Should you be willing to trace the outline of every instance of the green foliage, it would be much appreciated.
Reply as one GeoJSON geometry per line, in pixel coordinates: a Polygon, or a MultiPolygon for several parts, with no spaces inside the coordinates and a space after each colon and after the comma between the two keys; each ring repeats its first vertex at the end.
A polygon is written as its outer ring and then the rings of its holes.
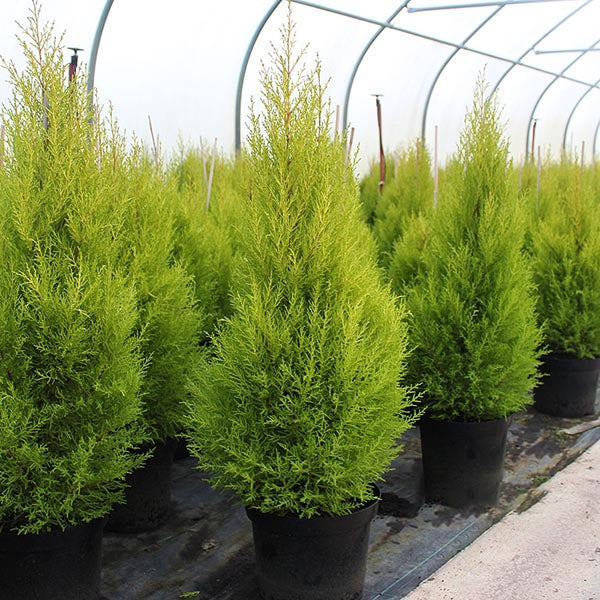
{"type": "Polygon", "coordinates": [[[138,313],[136,331],[142,340],[141,351],[146,365],[143,390],[144,409],[142,418],[154,441],[164,441],[181,430],[188,374],[197,359],[198,341],[204,328],[203,313],[195,307],[192,278],[174,257],[176,246],[175,218],[173,214],[172,189],[165,183],[163,174],[146,151],[139,147],[133,149],[125,159],[118,161],[120,169],[115,178],[118,185],[115,204],[121,204],[123,212],[123,232],[115,242],[120,247],[119,264],[124,268],[135,287],[138,313]]]}
{"type": "Polygon", "coordinates": [[[417,215],[430,213],[433,207],[433,181],[430,158],[425,145],[418,140],[407,149],[398,153],[396,161],[395,174],[386,184],[379,202],[375,208],[373,230],[378,247],[381,265],[387,270],[392,259],[394,246],[402,237],[407,227],[407,222],[413,220],[417,215]]]}
{"type": "Polygon", "coordinates": [[[458,163],[447,172],[447,188],[431,223],[429,239],[422,260],[422,267],[409,294],[408,305],[413,317],[410,323],[410,341],[416,347],[409,360],[409,381],[421,385],[423,401],[429,415],[435,419],[473,421],[502,418],[522,408],[528,402],[528,392],[535,384],[541,337],[536,324],[534,290],[529,269],[523,251],[524,220],[518,204],[516,191],[507,175],[507,143],[502,137],[502,128],[495,100],[485,100],[485,85],[481,79],[476,89],[475,99],[460,139],[458,163]]]}
{"type": "Polygon", "coordinates": [[[559,165],[546,165],[543,171],[539,197],[539,208],[531,227],[531,251],[534,276],[538,291],[538,311],[549,350],[555,353],[580,358],[594,358],[600,355],[600,230],[597,222],[598,204],[594,196],[595,192],[578,163],[565,157],[559,165]]]}
{"type": "Polygon", "coordinates": [[[373,497],[372,483],[380,477],[399,450],[396,441],[413,419],[406,415],[411,402],[399,382],[404,370],[406,350],[405,314],[379,280],[374,242],[360,215],[358,192],[350,165],[345,164],[343,143],[330,139],[330,115],[324,106],[319,67],[307,73],[301,65],[302,55],[295,57],[293,28],[291,24],[282,33],[282,51],[273,53],[272,69],[263,71],[262,114],[253,113],[249,138],[250,190],[245,206],[246,222],[236,277],[240,291],[234,298],[234,311],[215,341],[215,360],[196,374],[189,407],[190,449],[198,458],[200,467],[213,473],[213,485],[234,490],[246,505],[265,512],[309,517],[322,514],[345,514],[373,497]]]}
{"type": "MultiPolygon", "coordinates": [[[[373,160],[370,165],[368,173],[362,178],[359,185],[360,193],[360,202],[364,219],[369,226],[373,226],[377,206],[381,198],[379,191],[380,175],[380,165],[379,160],[373,160]]],[[[385,171],[386,183],[394,179],[395,161],[391,158],[385,158],[385,171]]]]}
{"type": "Polygon", "coordinates": [[[100,142],[101,129],[90,126],[87,96],[83,80],[65,85],[61,40],[54,37],[51,27],[40,25],[38,5],[34,5],[20,41],[28,64],[21,74],[13,64],[6,65],[14,93],[1,115],[6,126],[5,168],[0,170],[0,406],[0,530],[28,533],[85,522],[108,513],[112,504],[122,499],[123,478],[145,458],[128,452],[145,439],[139,421],[141,406],[138,394],[143,373],[138,340],[133,334],[136,318],[135,291],[125,275],[114,270],[113,240],[120,230],[119,220],[107,220],[111,185],[96,166],[96,142],[100,142]]]}
{"type": "Polygon", "coordinates": [[[425,249],[428,243],[431,216],[426,216],[422,214],[418,214],[404,220],[403,227],[403,233],[395,243],[393,247],[391,258],[387,271],[388,278],[391,283],[392,289],[398,296],[405,296],[412,286],[424,267],[423,260],[425,249]]]}
{"type": "Polygon", "coordinates": [[[179,158],[171,164],[168,175],[172,191],[176,229],[175,247],[177,255],[187,268],[194,280],[196,301],[205,316],[204,332],[200,336],[205,340],[210,340],[219,320],[231,314],[232,268],[238,245],[236,228],[242,217],[240,210],[243,188],[242,177],[244,166],[242,157],[233,162],[221,156],[216,157],[209,206],[206,207],[207,181],[210,171],[208,160],[203,151],[194,148],[182,149],[179,158]],[[204,174],[205,168],[208,172],[205,180],[204,174]]]}

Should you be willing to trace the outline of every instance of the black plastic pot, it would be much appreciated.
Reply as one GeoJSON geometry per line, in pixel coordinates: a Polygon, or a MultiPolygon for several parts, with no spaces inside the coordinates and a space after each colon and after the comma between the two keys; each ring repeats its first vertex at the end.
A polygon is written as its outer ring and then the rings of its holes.
{"type": "Polygon", "coordinates": [[[188,448],[186,439],[182,438],[178,438],[175,443],[173,459],[175,461],[181,460],[190,457],[191,455],[188,448]]]}
{"type": "Polygon", "coordinates": [[[98,519],[93,522],[70,527],[63,531],[59,530],[45,533],[20,535],[5,533],[0,533],[0,598],[8,600],[94,600],[99,597],[101,574],[101,547],[104,519],[98,519]]]}
{"type": "Polygon", "coordinates": [[[247,514],[252,523],[259,585],[261,596],[264,600],[360,600],[365,578],[370,525],[377,511],[377,500],[373,502],[347,516],[336,517],[324,516],[306,519],[262,513],[253,509],[247,509],[247,514]]]}
{"type": "Polygon", "coordinates": [[[174,450],[176,441],[172,438],[166,442],[158,444],[153,447],[153,453],[143,466],[127,476],[126,481],[128,486],[125,492],[126,503],[115,506],[108,519],[105,531],[123,533],[132,533],[150,530],[162,525],[168,520],[171,510],[171,474],[174,450]]]}
{"type": "Polygon", "coordinates": [[[579,417],[596,413],[596,398],[600,368],[600,358],[592,359],[583,359],[560,357],[553,355],[548,355],[543,359],[541,370],[546,376],[542,378],[541,383],[534,391],[535,408],[545,414],[562,417],[579,417]]]}
{"type": "Polygon", "coordinates": [[[426,501],[438,503],[457,508],[480,507],[497,504],[503,473],[504,459],[509,419],[502,419],[478,422],[456,422],[442,421],[424,418],[420,424],[425,494],[426,501]]]}

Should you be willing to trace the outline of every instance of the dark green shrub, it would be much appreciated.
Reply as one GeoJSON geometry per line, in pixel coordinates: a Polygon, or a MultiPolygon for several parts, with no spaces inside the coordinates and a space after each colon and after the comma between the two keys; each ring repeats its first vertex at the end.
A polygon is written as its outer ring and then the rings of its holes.
{"type": "Polygon", "coordinates": [[[485,100],[485,85],[480,81],[459,144],[459,168],[452,167],[448,173],[447,185],[431,224],[429,239],[423,255],[422,268],[408,297],[408,305],[411,311],[410,341],[415,348],[409,360],[409,381],[420,386],[424,407],[433,419],[475,421],[502,418],[524,407],[528,402],[528,391],[534,387],[541,339],[536,323],[534,290],[528,265],[522,250],[524,230],[524,220],[517,201],[517,192],[507,175],[507,143],[502,137],[502,128],[495,100],[485,100]]]}
{"type": "Polygon", "coordinates": [[[331,141],[330,115],[324,105],[319,69],[306,73],[293,53],[293,31],[290,25],[282,35],[282,51],[273,55],[272,69],[263,72],[263,115],[253,114],[249,139],[250,187],[245,209],[247,226],[236,278],[240,291],[234,298],[234,312],[215,340],[215,361],[198,371],[189,406],[190,445],[202,468],[213,472],[212,484],[235,491],[245,504],[265,512],[292,513],[305,518],[321,514],[345,514],[373,497],[372,483],[379,479],[399,450],[395,441],[410,424],[406,390],[398,384],[403,373],[406,354],[405,314],[379,280],[374,242],[361,217],[357,187],[340,140],[331,141]]]}
{"type": "Polygon", "coordinates": [[[560,164],[544,166],[536,215],[531,227],[531,249],[534,279],[538,289],[538,313],[544,328],[546,343],[550,352],[580,358],[594,358],[600,355],[600,229],[597,222],[598,204],[594,196],[595,192],[586,181],[585,174],[577,163],[565,157],[560,164]]]}
{"type": "Polygon", "coordinates": [[[13,64],[6,65],[14,93],[1,115],[6,127],[5,168],[0,170],[0,478],[0,530],[30,533],[90,521],[109,512],[112,504],[122,499],[124,476],[144,460],[128,451],[145,439],[139,423],[141,405],[138,395],[143,372],[138,339],[133,335],[136,318],[135,290],[125,275],[114,269],[113,239],[121,234],[119,218],[108,220],[112,187],[96,165],[97,149],[103,142],[100,129],[90,125],[84,80],[65,85],[62,44],[49,27],[40,25],[38,7],[34,5],[21,41],[27,65],[21,74],[13,64]]]}

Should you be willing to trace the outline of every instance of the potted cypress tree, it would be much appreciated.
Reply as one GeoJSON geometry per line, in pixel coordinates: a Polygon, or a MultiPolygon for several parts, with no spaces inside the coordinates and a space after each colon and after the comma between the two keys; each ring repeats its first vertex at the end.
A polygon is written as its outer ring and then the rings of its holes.
{"type": "Polygon", "coordinates": [[[507,142],[503,139],[496,99],[485,99],[485,84],[481,78],[476,88],[473,106],[467,115],[458,150],[458,162],[449,168],[446,192],[430,224],[430,232],[413,285],[408,292],[408,306],[412,313],[409,334],[414,350],[409,359],[409,382],[420,386],[425,414],[421,422],[421,432],[426,498],[456,507],[491,504],[497,500],[501,480],[508,421],[511,414],[523,408],[529,401],[528,392],[535,383],[541,337],[536,323],[534,290],[530,271],[523,252],[524,220],[518,206],[516,190],[507,176],[507,142]]]}
{"type": "MultiPolygon", "coordinates": [[[[112,160],[107,166],[114,178],[114,206],[120,206],[124,227],[114,244],[118,251],[118,263],[127,273],[136,290],[137,314],[136,332],[141,340],[141,351],[145,366],[143,389],[143,406],[142,421],[151,439],[137,451],[151,454],[145,464],[127,477],[126,503],[115,507],[106,525],[107,531],[134,532],[155,528],[167,520],[171,507],[171,469],[176,438],[182,427],[187,378],[195,363],[198,352],[198,341],[204,328],[203,312],[196,307],[191,276],[175,257],[176,233],[170,187],[165,182],[163,173],[142,147],[136,147],[116,161],[112,160]]],[[[117,133],[111,143],[113,157],[124,144],[117,133]]]]}
{"type": "Polygon", "coordinates": [[[231,275],[236,246],[235,227],[242,217],[238,215],[242,191],[240,183],[243,166],[243,158],[238,156],[234,162],[218,156],[215,161],[210,198],[208,194],[207,185],[202,174],[206,168],[205,159],[197,149],[191,148],[186,151],[182,147],[179,159],[170,166],[168,175],[171,188],[171,196],[175,218],[175,250],[177,258],[181,260],[193,278],[196,302],[205,314],[205,329],[202,333],[201,344],[208,345],[220,319],[231,314],[231,275]]]}
{"type": "Polygon", "coordinates": [[[247,222],[235,282],[234,311],[215,339],[214,360],[198,371],[191,385],[188,420],[190,451],[198,457],[200,468],[211,471],[213,485],[234,491],[245,505],[253,526],[259,585],[264,599],[353,600],[362,597],[369,524],[376,511],[377,489],[373,486],[398,452],[396,441],[412,421],[407,412],[411,402],[404,387],[400,386],[406,354],[405,312],[379,280],[374,242],[361,216],[357,187],[340,139],[331,140],[331,117],[324,103],[319,67],[306,72],[294,52],[294,30],[290,20],[282,32],[281,50],[272,55],[272,66],[262,74],[263,113],[252,115],[248,141],[251,178],[246,206],[247,222]]]}
{"type": "Polygon", "coordinates": [[[7,65],[13,93],[2,114],[6,137],[0,181],[0,473],[0,596],[13,600],[50,599],[90,600],[99,594],[101,537],[104,515],[123,497],[124,476],[144,460],[128,451],[144,440],[139,392],[143,371],[138,338],[133,334],[137,317],[135,291],[125,275],[114,268],[112,237],[119,235],[120,221],[108,219],[110,184],[96,168],[95,152],[98,130],[90,125],[84,82],[65,83],[62,42],[54,37],[51,27],[41,25],[39,7],[34,3],[21,42],[27,63],[22,73],[12,64],[7,65]]]}
{"type": "MultiPolygon", "coordinates": [[[[199,345],[209,351],[218,322],[231,313],[231,291],[232,267],[237,251],[237,223],[244,218],[240,213],[244,167],[245,163],[243,155],[238,155],[233,161],[217,155],[209,168],[205,151],[181,146],[179,155],[169,166],[167,176],[175,223],[175,257],[182,262],[193,281],[194,297],[198,309],[203,315],[203,328],[199,333],[199,345]]],[[[175,460],[189,456],[184,436],[180,436],[174,455],[175,460]]]]}
{"type": "Polygon", "coordinates": [[[586,180],[585,175],[578,163],[564,156],[559,165],[546,165],[541,184],[535,219],[531,227],[530,246],[535,281],[538,289],[538,311],[540,319],[544,324],[545,340],[548,352],[543,358],[542,371],[546,375],[534,392],[536,408],[544,413],[556,416],[577,417],[594,413],[600,363],[600,230],[597,224],[597,206],[593,189],[586,180]]]}

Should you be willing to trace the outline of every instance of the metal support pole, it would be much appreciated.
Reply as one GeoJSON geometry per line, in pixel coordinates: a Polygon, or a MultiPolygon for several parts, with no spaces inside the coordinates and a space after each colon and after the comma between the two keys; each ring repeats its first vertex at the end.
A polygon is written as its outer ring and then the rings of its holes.
{"type": "Polygon", "coordinates": [[[236,94],[235,115],[235,146],[236,152],[239,152],[241,145],[241,105],[243,86],[247,67],[253,50],[257,40],[264,27],[276,9],[281,4],[282,0],[276,0],[263,17],[253,35],[247,48],[239,74],[236,94]]]}
{"type": "Polygon", "coordinates": [[[68,68],[68,80],[70,84],[75,77],[77,72],[78,62],[78,52],[83,50],[82,48],[74,47],[68,47],[68,49],[72,50],[73,54],[72,54],[68,68]]]}
{"type": "Polygon", "coordinates": [[[435,125],[434,132],[434,195],[433,204],[435,210],[438,204],[439,184],[438,146],[438,125],[435,125]]]}
{"type": "Polygon", "coordinates": [[[87,88],[89,96],[90,107],[93,102],[93,94],[97,56],[102,35],[108,16],[113,4],[114,0],[107,0],[104,7],[97,25],[90,54],[90,58],[88,68],[88,77],[87,88]]]}
{"type": "Polygon", "coordinates": [[[535,137],[538,119],[534,119],[533,121],[532,130],[531,151],[531,157],[532,161],[534,160],[535,152],[535,137]]]}
{"type": "MultiPolygon", "coordinates": [[[[421,132],[421,138],[425,144],[426,136],[426,127],[429,107],[433,92],[442,73],[451,61],[459,52],[461,48],[455,48],[447,58],[438,70],[429,88],[424,106],[422,119],[421,132]]],[[[462,44],[463,46],[474,36],[495,16],[502,10],[503,6],[499,6],[484,20],[463,40],[462,44]]]]}
{"type": "Polygon", "coordinates": [[[460,9],[466,9],[495,6],[505,6],[529,4],[542,3],[561,1],[563,0],[491,0],[486,1],[458,4],[452,4],[432,6],[426,6],[415,8],[409,8],[408,12],[415,13],[419,12],[460,9]]]}
{"type": "Polygon", "coordinates": [[[593,140],[592,151],[592,155],[595,161],[595,159],[596,149],[598,136],[600,131],[600,120],[599,120],[596,126],[594,135],[593,140]]]}
{"type": "MultiPolygon", "coordinates": [[[[581,103],[588,94],[593,88],[590,88],[584,92],[579,98],[573,107],[569,115],[564,129],[562,146],[564,151],[566,149],[566,143],[568,130],[575,112],[581,103]]],[[[596,80],[596,84],[600,84],[600,79],[596,80]]]]}
{"type": "Polygon", "coordinates": [[[376,101],[376,108],[378,129],[379,145],[380,175],[378,185],[378,191],[379,195],[382,195],[385,182],[385,160],[382,136],[382,112],[380,98],[382,94],[374,94],[376,101]]]}
{"type": "MultiPolygon", "coordinates": [[[[555,24],[554,26],[547,31],[519,56],[518,60],[520,61],[524,59],[530,52],[534,51],[535,47],[554,32],[568,20],[586,6],[592,2],[592,0],[586,0],[584,3],[578,6],[555,24]]],[[[496,83],[490,93],[490,96],[494,94],[507,75],[517,66],[513,64],[509,66],[496,83]]]]}
{"type": "MultiPolygon", "coordinates": [[[[544,96],[553,85],[557,81],[560,79],[560,75],[565,72],[575,64],[579,60],[585,56],[587,52],[582,52],[582,53],[565,66],[562,71],[553,78],[539,95],[531,111],[527,127],[525,150],[526,154],[525,159],[527,163],[529,156],[530,133],[532,129],[532,125],[536,111],[544,96]]],[[[589,47],[594,49],[600,42],[600,37],[589,47]]],[[[563,142],[563,149],[564,149],[566,142],[563,142]]],[[[588,88],[593,90],[593,86],[588,88]]]]}
{"type": "Polygon", "coordinates": [[[339,9],[323,6],[309,0],[290,0],[294,3],[357,20],[361,22],[368,23],[439,44],[467,51],[473,54],[496,60],[525,68],[532,71],[552,76],[557,76],[565,80],[580,84],[589,87],[600,87],[596,84],[592,84],[586,81],[547,69],[525,63],[520,60],[513,59],[490,52],[471,47],[431,35],[426,34],[402,27],[396,26],[377,19],[374,19],[339,9]]]}
{"type": "MultiPolygon", "coordinates": [[[[342,127],[345,131],[348,125],[349,99],[357,72],[368,51],[376,40],[386,29],[386,27],[381,26],[366,44],[354,65],[353,69],[348,81],[344,99],[343,112],[342,127]]],[[[400,6],[391,14],[386,21],[389,25],[396,17],[408,4],[411,0],[404,0],[400,6]]]]}

